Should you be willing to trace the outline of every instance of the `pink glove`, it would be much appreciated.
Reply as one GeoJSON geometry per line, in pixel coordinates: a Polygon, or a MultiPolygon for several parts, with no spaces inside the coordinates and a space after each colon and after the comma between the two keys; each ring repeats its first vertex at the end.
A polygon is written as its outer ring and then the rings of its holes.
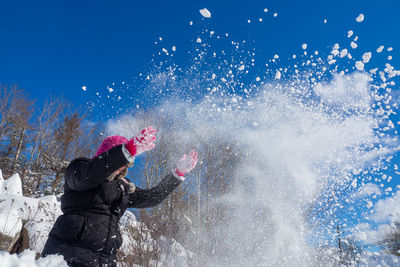
{"type": "Polygon", "coordinates": [[[154,142],[156,138],[154,134],[158,131],[151,126],[142,130],[141,133],[131,139],[126,143],[126,147],[132,156],[136,156],[146,151],[153,149],[155,146],[154,142]]]}
{"type": "Polygon", "coordinates": [[[198,159],[197,157],[198,153],[196,153],[193,149],[189,157],[188,158],[186,154],[185,153],[182,157],[177,163],[176,166],[175,173],[179,176],[183,177],[186,173],[191,171],[195,166],[197,163],[198,159]]]}

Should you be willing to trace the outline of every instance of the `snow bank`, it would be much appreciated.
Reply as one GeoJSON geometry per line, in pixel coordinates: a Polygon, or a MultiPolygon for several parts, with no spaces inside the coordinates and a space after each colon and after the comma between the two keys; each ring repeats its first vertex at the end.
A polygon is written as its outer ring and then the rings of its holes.
{"type": "Polygon", "coordinates": [[[21,183],[20,179],[18,175],[14,175],[5,181],[0,170],[0,214],[3,214],[0,217],[0,228],[3,235],[13,238],[21,231],[22,227],[22,220],[18,213],[18,209],[17,205],[14,205],[15,201],[14,199],[22,197],[22,190],[21,183]],[[10,194],[8,196],[8,190],[10,194]]]}
{"type": "Polygon", "coordinates": [[[4,180],[1,169],[0,171],[0,194],[8,194],[22,196],[22,187],[21,180],[18,174],[15,174],[6,180],[4,180]]]}
{"type": "Polygon", "coordinates": [[[56,199],[54,195],[36,199],[22,196],[22,187],[21,180],[18,174],[14,174],[5,181],[0,170],[0,232],[4,235],[18,238],[22,228],[25,227],[28,232],[29,240],[29,247],[33,250],[26,250],[19,255],[13,254],[11,255],[4,251],[0,252],[0,258],[1,266],[7,267],[11,266],[15,267],[19,266],[23,267],[28,266],[34,267],[55,266],[67,266],[62,256],[51,256],[35,260],[36,253],[41,253],[49,232],[57,217],[61,214],[60,204],[56,199]]]}
{"type": "Polygon", "coordinates": [[[18,174],[15,174],[5,181],[2,176],[0,179],[0,205],[0,228],[3,234],[14,236],[20,232],[23,226],[26,228],[29,234],[29,242],[30,248],[40,253],[42,250],[49,232],[57,217],[61,214],[60,203],[56,200],[55,196],[48,196],[41,198],[31,198],[22,196],[22,191],[21,180],[18,174]]]}

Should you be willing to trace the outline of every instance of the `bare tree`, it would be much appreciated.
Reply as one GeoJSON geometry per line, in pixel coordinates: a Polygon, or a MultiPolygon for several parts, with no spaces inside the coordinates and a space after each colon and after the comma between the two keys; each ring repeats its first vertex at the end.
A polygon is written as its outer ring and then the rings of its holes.
{"type": "Polygon", "coordinates": [[[54,143],[53,129],[56,127],[57,123],[65,109],[62,98],[49,98],[44,103],[42,107],[38,109],[31,128],[33,129],[30,133],[30,150],[27,154],[27,159],[23,168],[22,175],[24,179],[24,193],[28,195],[36,194],[39,190],[42,184],[43,177],[47,175],[51,175],[51,173],[47,167],[45,155],[47,154],[47,149],[53,145],[54,143]]]}
{"type": "Polygon", "coordinates": [[[70,161],[75,158],[81,156],[91,156],[98,143],[99,138],[97,133],[98,127],[89,123],[84,124],[84,114],[79,114],[76,110],[70,114],[65,115],[57,127],[54,132],[54,140],[52,140],[52,147],[47,152],[49,153],[44,153],[48,166],[54,172],[54,179],[50,182],[51,186],[50,193],[58,193],[62,192],[62,181],[65,170],[70,161]]]}
{"type": "Polygon", "coordinates": [[[21,164],[23,161],[23,155],[22,150],[26,148],[27,138],[27,132],[29,129],[29,120],[31,119],[34,101],[29,100],[27,96],[23,92],[23,91],[15,87],[12,88],[4,87],[1,90],[0,110],[1,114],[0,133],[0,138],[2,146],[2,151],[5,151],[1,158],[1,164],[0,166],[6,174],[11,174],[20,170],[21,164]]]}
{"type": "Polygon", "coordinates": [[[391,229],[387,231],[383,238],[377,245],[381,246],[385,249],[387,253],[392,254],[398,256],[400,256],[400,222],[396,222],[392,228],[391,226],[391,229]]]}
{"type": "Polygon", "coordinates": [[[4,86],[0,85],[0,140],[3,141],[3,138],[10,129],[11,125],[11,119],[17,111],[18,108],[16,104],[17,103],[17,99],[21,97],[22,91],[15,86],[13,87],[4,86]]]}

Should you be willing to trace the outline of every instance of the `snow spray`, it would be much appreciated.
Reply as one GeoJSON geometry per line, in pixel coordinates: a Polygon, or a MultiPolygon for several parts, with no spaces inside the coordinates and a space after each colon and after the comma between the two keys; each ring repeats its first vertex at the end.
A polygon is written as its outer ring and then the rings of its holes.
{"type": "MultiPolygon", "coordinates": [[[[392,81],[399,73],[388,63],[383,70],[376,69],[368,70],[364,67],[371,57],[371,53],[366,53],[358,60],[349,56],[348,49],[333,43],[331,52],[310,51],[299,58],[293,57],[292,64],[281,68],[269,67],[264,74],[256,73],[252,58],[256,57],[252,48],[242,42],[230,41],[231,46],[224,48],[224,52],[213,48],[212,41],[205,45],[203,35],[196,39],[193,64],[188,67],[164,64],[143,76],[144,87],[129,104],[141,109],[146,107],[146,103],[138,103],[139,99],[152,99],[154,114],[164,114],[173,126],[165,133],[182,142],[175,146],[178,154],[193,147],[199,151],[199,168],[208,166],[202,162],[202,150],[205,144],[219,150],[217,155],[232,154],[236,161],[228,166],[232,176],[229,193],[210,198],[199,193],[200,213],[186,214],[191,221],[201,220],[191,230],[186,227],[182,235],[196,239],[198,247],[190,248],[198,253],[197,263],[201,266],[310,266],[331,263],[338,236],[337,230],[340,226],[342,238],[346,237],[362,242],[361,225],[370,223],[368,216],[374,213],[372,208],[380,197],[390,197],[394,195],[389,185],[391,177],[385,174],[389,167],[397,169],[390,161],[398,150],[397,127],[392,121],[398,106],[390,89],[395,85],[392,81]],[[199,214],[206,214],[206,207],[221,207],[220,212],[227,214],[225,219],[208,222],[209,228],[203,225],[199,214]]],[[[126,114],[117,120],[110,120],[107,133],[131,135],[131,128],[126,128],[127,122],[137,123],[141,118],[126,114]]],[[[194,184],[208,170],[203,170],[187,177],[194,184]]],[[[214,165],[225,165],[223,157],[212,158],[214,165]]],[[[206,30],[201,33],[210,39],[218,33],[206,30]]],[[[301,53],[307,51],[307,45],[303,44],[301,53]]],[[[164,47],[159,54],[169,54],[164,47]]],[[[133,89],[127,86],[124,95],[133,89]]],[[[276,60],[279,56],[274,56],[269,62],[276,60]]],[[[197,190],[195,185],[191,190],[197,190]]]]}

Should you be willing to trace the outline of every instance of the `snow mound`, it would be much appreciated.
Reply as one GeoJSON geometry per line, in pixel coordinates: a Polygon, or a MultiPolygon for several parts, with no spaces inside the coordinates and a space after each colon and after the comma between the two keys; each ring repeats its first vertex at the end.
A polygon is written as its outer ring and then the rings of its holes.
{"type": "Polygon", "coordinates": [[[6,180],[4,180],[1,170],[0,171],[0,194],[8,194],[22,196],[22,187],[21,180],[19,174],[15,174],[6,180]]]}
{"type": "Polygon", "coordinates": [[[47,196],[40,198],[31,198],[22,196],[22,186],[20,176],[15,174],[5,181],[0,173],[0,227],[2,234],[13,237],[19,234],[23,226],[26,228],[29,234],[29,244],[30,248],[40,253],[42,250],[50,230],[58,216],[61,215],[60,204],[56,199],[55,196],[47,196]]]}

